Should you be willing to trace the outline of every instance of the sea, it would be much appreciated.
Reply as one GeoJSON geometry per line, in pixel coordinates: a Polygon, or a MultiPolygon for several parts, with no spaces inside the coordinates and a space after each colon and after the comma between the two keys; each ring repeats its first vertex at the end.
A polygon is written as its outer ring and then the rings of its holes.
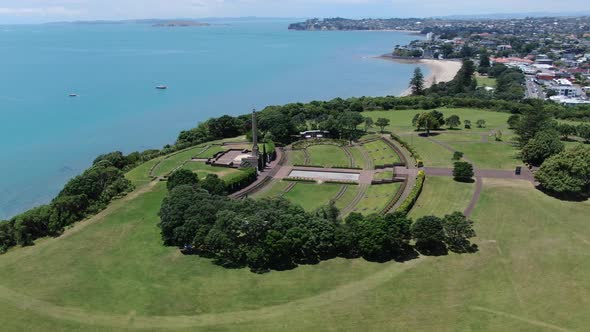
{"type": "Polygon", "coordinates": [[[78,24],[0,25],[0,219],[6,219],[35,206],[47,203],[57,194],[66,182],[86,169],[99,154],[117,150],[128,152],[160,147],[174,142],[179,132],[188,129],[209,118],[225,114],[240,115],[269,105],[331,99],[337,97],[398,95],[406,89],[415,65],[401,64],[373,58],[420,37],[399,32],[324,31],[293,31],[286,29],[293,20],[273,19],[248,19],[244,20],[215,20],[211,26],[160,28],[145,24],[78,24]],[[167,85],[167,90],[154,89],[159,85],[167,85]]]}

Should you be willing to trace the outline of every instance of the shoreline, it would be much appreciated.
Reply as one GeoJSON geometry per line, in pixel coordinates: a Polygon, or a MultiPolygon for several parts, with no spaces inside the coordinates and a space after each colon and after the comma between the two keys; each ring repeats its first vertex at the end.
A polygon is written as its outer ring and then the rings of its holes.
{"type": "MultiPolygon", "coordinates": [[[[451,81],[456,75],[461,68],[462,64],[460,61],[448,60],[422,59],[410,59],[396,58],[386,55],[382,55],[375,58],[405,64],[421,64],[425,65],[430,69],[430,73],[425,78],[425,88],[431,87],[435,81],[438,83],[451,81]]],[[[412,89],[408,88],[398,96],[409,96],[412,89]]]]}

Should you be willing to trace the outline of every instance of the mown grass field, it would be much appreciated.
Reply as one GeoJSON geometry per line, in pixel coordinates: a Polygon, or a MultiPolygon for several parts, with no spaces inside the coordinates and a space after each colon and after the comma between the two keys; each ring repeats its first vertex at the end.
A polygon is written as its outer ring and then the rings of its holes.
{"type": "Polygon", "coordinates": [[[378,213],[385,208],[401,187],[401,183],[392,183],[392,184],[370,185],[364,197],[355,208],[353,212],[363,213],[361,214],[368,215],[374,213],[378,213]]]}
{"type": "Polygon", "coordinates": [[[302,206],[307,211],[313,211],[327,204],[335,197],[342,187],[340,184],[319,184],[299,182],[290,190],[282,196],[293,203],[302,206]]]}
{"type": "Polygon", "coordinates": [[[452,143],[447,143],[455,149],[464,153],[466,157],[470,159],[478,168],[485,169],[503,169],[508,170],[513,169],[517,166],[523,166],[523,162],[519,156],[519,149],[511,145],[493,142],[459,143],[452,143]]]}
{"type": "Polygon", "coordinates": [[[314,145],[307,148],[308,153],[310,158],[310,165],[321,166],[329,168],[330,167],[349,167],[351,166],[349,158],[345,152],[343,148],[333,145],[329,145],[314,145]]]}
{"type": "MultiPolygon", "coordinates": [[[[437,110],[443,113],[445,118],[454,115],[458,115],[463,123],[464,120],[470,120],[472,123],[472,129],[464,129],[463,124],[460,129],[453,132],[470,133],[484,133],[497,128],[507,128],[506,122],[510,114],[506,113],[464,108],[455,109],[453,108],[439,108],[437,110]],[[480,119],[486,120],[487,128],[476,128],[476,121],[480,119]]],[[[384,128],[397,134],[406,133],[416,131],[412,124],[413,115],[426,111],[422,110],[391,110],[389,111],[378,111],[362,112],[363,116],[370,117],[375,121],[379,118],[386,118],[390,120],[390,126],[384,128]]]]}
{"type": "Polygon", "coordinates": [[[442,216],[446,214],[450,214],[456,211],[462,212],[466,209],[470,202],[475,189],[475,183],[464,183],[455,181],[450,177],[444,177],[428,176],[425,181],[422,193],[411,212],[410,216],[415,219],[427,215],[433,215],[442,216]]]}
{"type": "Polygon", "coordinates": [[[497,84],[496,79],[485,76],[476,75],[477,86],[480,87],[490,87],[495,88],[497,84]]]}
{"type": "MultiPolygon", "coordinates": [[[[62,237],[40,240],[34,247],[16,248],[0,257],[0,319],[3,331],[118,331],[122,330],[177,331],[212,330],[270,331],[283,330],[347,330],[364,331],[387,330],[452,330],[505,331],[584,330],[590,326],[588,276],[590,272],[590,261],[587,256],[590,228],[587,218],[590,202],[563,202],[537,191],[528,182],[485,179],[482,195],[473,215],[479,249],[475,254],[423,257],[404,263],[372,263],[359,259],[336,259],[292,270],[258,275],[244,269],[224,269],[203,258],[181,255],[177,249],[161,246],[157,225],[159,205],[166,192],[164,183],[151,184],[112,204],[101,214],[70,229],[62,237]]],[[[439,214],[463,207],[471,188],[448,179],[430,177],[427,181],[421,198],[412,215],[439,214]]]]}

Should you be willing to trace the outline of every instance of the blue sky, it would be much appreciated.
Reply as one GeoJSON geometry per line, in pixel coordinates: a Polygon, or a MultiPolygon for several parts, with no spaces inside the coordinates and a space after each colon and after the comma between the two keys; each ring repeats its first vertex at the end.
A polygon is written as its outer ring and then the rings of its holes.
{"type": "Polygon", "coordinates": [[[570,0],[566,2],[551,0],[495,0],[491,1],[469,0],[300,0],[123,0],[0,0],[0,23],[30,23],[66,20],[157,18],[190,17],[233,17],[248,16],[271,17],[331,17],[338,16],[355,18],[362,17],[418,17],[465,14],[536,12],[590,11],[590,0],[570,0]],[[567,2],[567,9],[562,5],[567,2]]]}

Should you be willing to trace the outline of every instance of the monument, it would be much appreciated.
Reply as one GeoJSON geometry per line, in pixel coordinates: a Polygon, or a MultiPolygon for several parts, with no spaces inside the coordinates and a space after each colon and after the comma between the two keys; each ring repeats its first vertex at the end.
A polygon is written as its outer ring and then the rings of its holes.
{"type": "Polygon", "coordinates": [[[256,112],[257,111],[253,110],[252,115],[252,143],[253,141],[252,151],[249,155],[244,157],[241,162],[240,168],[259,168],[259,163],[260,155],[258,143],[257,120],[256,112]]]}

